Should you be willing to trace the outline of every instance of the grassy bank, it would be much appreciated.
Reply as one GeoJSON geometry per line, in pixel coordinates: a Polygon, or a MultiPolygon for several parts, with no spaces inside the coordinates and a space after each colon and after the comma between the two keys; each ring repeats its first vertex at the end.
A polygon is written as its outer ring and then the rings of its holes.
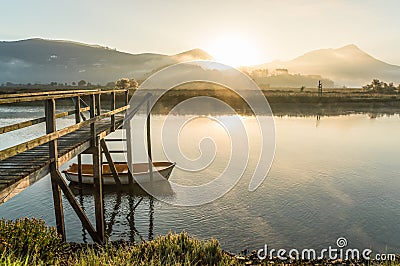
{"type": "Polygon", "coordinates": [[[217,240],[202,241],[189,237],[186,233],[176,234],[169,234],[165,236],[158,237],[154,240],[135,245],[131,245],[127,243],[109,244],[104,246],[76,244],[70,243],[62,243],[54,228],[47,227],[43,221],[35,219],[21,219],[14,221],[0,220],[0,248],[1,254],[0,265],[239,265],[239,260],[225,252],[221,248],[217,240]]]}
{"type": "MultiPolygon", "coordinates": [[[[269,261],[258,261],[254,253],[246,257],[235,256],[222,250],[217,240],[213,239],[206,241],[201,241],[184,233],[167,235],[158,237],[154,240],[134,245],[124,242],[114,242],[103,246],[69,243],[62,243],[54,228],[47,227],[43,221],[35,219],[20,219],[15,221],[0,220],[0,265],[121,265],[283,265],[283,261],[276,259],[269,261]]],[[[291,261],[292,265],[343,265],[341,261],[330,262],[323,260],[317,261],[291,261]]],[[[348,265],[376,265],[380,263],[372,262],[353,261],[344,263],[348,265]]],[[[399,263],[390,262],[381,265],[400,265],[399,263]]],[[[284,264],[291,264],[287,260],[284,264]]]]}

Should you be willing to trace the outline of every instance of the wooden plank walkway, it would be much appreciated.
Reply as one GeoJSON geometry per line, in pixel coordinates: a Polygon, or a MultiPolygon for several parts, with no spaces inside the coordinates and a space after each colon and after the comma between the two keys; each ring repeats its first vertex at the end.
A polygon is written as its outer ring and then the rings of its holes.
{"type": "MultiPolygon", "coordinates": [[[[5,202],[46,175],[50,172],[49,166],[51,162],[49,154],[49,144],[47,143],[0,161],[0,203],[5,202]]],[[[58,143],[58,166],[67,162],[77,155],[90,148],[91,135],[90,124],[63,136],[57,139],[58,143]]],[[[109,134],[111,131],[111,118],[106,118],[96,123],[96,134],[109,134]]],[[[115,116],[115,124],[117,128],[123,123],[123,116],[115,116]]]]}

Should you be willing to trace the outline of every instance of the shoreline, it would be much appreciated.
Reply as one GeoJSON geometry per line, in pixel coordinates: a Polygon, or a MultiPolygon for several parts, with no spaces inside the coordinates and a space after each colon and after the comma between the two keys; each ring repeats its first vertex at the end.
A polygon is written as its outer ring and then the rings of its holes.
{"type": "MultiPolygon", "coordinates": [[[[328,116],[358,114],[369,114],[376,117],[382,115],[391,115],[400,114],[400,94],[381,94],[366,92],[361,89],[327,89],[320,97],[315,89],[305,91],[301,92],[297,89],[270,89],[262,91],[268,102],[274,115],[279,116],[328,116]]],[[[190,89],[178,89],[171,89],[159,99],[152,109],[152,114],[166,115],[178,104],[193,97],[204,96],[212,97],[223,101],[230,106],[240,115],[248,116],[253,114],[251,109],[243,99],[244,96],[257,103],[263,104],[263,101],[258,100],[258,95],[245,90],[239,92],[243,95],[239,95],[227,89],[204,89],[200,90],[190,89]]],[[[208,112],[208,114],[217,115],[225,112],[212,104],[203,103],[203,106],[191,105],[190,109],[181,110],[183,114],[192,114],[208,112]]],[[[42,106],[41,102],[28,102],[2,106],[42,106]]],[[[73,103],[65,100],[61,100],[57,103],[61,106],[67,106],[73,108],[73,103]]],[[[122,104],[124,98],[120,95],[117,99],[117,105],[122,104]]],[[[108,108],[108,100],[105,96],[103,107],[108,108]]]]}
{"type": "MultiPolygon", "coordinates": [[[[24,218],[13,221],[0,219],[0,249],[1,254],[0,265],[124,265],[245,265],[381,265],[380,260],[350,259],[346,260],[338,259],[330,260],[325,258],[321,259],[292,259],[282,260],[278,257],[259,259],[256,251],[244,255],[236,254],[223,250],[217,239],[200,240],[184,232],[178,233],[171,233],[161,236],[157,236],[152,240],[133,243],[126,241],[110,241],[103,244],[90,244],[71,242],[62,242],[54,227],[47,226],[43,220],[24,218]]],[[[400,258],[399,254],[394,255],[391,261],[385,261],[385,265],[400,265],[400,258]]]]}

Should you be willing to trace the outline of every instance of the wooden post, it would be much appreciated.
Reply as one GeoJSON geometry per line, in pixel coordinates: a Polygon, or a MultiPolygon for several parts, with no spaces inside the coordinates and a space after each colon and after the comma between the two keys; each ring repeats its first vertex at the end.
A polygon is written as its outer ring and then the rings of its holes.
{"type": "MultiPolygon", "coordinates": [[[[95,123],[91,123],[91,145],[93,165],[94,191],[95,211],[96,225],[96,229],[98,237],[100,242],[103,243],[105,239],[104,215],[102,178],[101,152],[100,147],[100,139],[96,133],[96,127],[95,123]]],[[[90,97],[90,118],[94,118],[95,116],[99,114],[100,108],[100,103],[96,104],[96,100],[100,99],[93,94],[90,97]]]]}
{"type": "Polygon", "coordinates": [[[128,105],[129,101],[129,91],[127,88],[125,92],[124,93],[125,98],[124,96],[124,102],[125,106],[128,105]]]}
{"type": "Polygon", "coordinates": [[[129,185],[132,185],[133,183],[133,175],[131,169],[133,166],[132,141],[131,120],[129,119],[124,122],[128,122],[127,123],[125,127],[126,140],[127,150],[127,154],[128,172],[128,177],[129,185]]]}
{"type": "MultiPolygon", "coordinates": [[[[81,105],[81,101],[80,96],[77,96],[75,99],[75,118],[76,124],[77,124],[81,122],[81,111],[80,113],[81,105]]],[[[78,179],[79,187],[82,188],[82,155],[80,154],[78,154],[78,179]]]]}
{"type": "MultiPolygon", "coordinates": [[[[101,114],[101,94],[96,94],[95,97],[96,112],[96,116],[102,115],[101,114]]],[[[99,156],[100,160],[100,166],[102,166],[103,162],[103,157],[101,151],[101,146],[100,144],[98,145],[100,148],[100,152],[99,156]]],[[[101,167],[100,170],[102,169],[101,167]]]]}
{"type": "MultiPolygon", "coordinates": [[[[56,181],[57,177],[58,163],[57,164],[58,156],[57,140],[49,141],[49,153],[51,161],[50,165],[50,169],[51,181],[53,197],[55,213],[56,221],[56,225],[57,231],[61,236],[63,241],[66,241],[65,229],[63,209],[61,191],[56,181]]],[[[47,99],[45,105],[46,127],[46,134],[56,131],[56,114],[55,99],[47,99]]]]}
{"type": "Polygon", "coordinates": [[[78,154],[78,179],[79,189],[83,188],[82,187],[82,155],[80,154],[78,154]]]}
{"type": "Polygon", "coordinates": [[[146,134],[147,132],[147,142],[148,160],[148,165],[150,176],[150,180],[152,183],[153,179],[152,155],[151,140],[151,130],[150,115],[151,111],[150,106],[150,100],[148,100],[147,103],[147,119],[146,123],[147,127],[146,134]]]}
{"type": "Polygon", "coordinates": [[[99,137],[96,137],[95,144],[93,148],[93,165],[94,187],[94,194],[95,208],[96,226],[96,230],[99,237],[101,243],[104,243],[105,238],[104,215],[103,195],[102,172],[101,158],[100,142],[99,137]]]}
{"type": "MultiPolygon", "coordinates": [[[[127,151],[127,161],[129,167],[128,168],[128,179],[129,185],[133,185],[133,164],[132,151],[131,132],[131,128],[130,119],[127,119],[128,123],[128,126],[126,127],[126,131],[127,151]],[[132,167],[132,172],[131,170],[132,167]]],[[[124,93],[124,105],[127,106],[129,102],[129,91],[127,88],[124,93]]]]}
{"type": "Polygon", "coordinates": [[[100,94],[96,94],[95,96],[96,106],[96,115],[100,115],[101,113],[101,103],[100,99],[101,95],[100,94]]]}
{"type": "MultiPolygon", "coordinates": [[[[94,94],[91,94],[90,97],[90,104],[89,102],[90,108],[90,118],[94,118],[96,114],[95,111],[95,98],[94,94]]],[[[92,147],[95,146],[96,134],[96,127],[95,123],[91,123],[90,125],[91,137],[91,145],[92,147]]]]}
{"type": "MultiPolygon", "coordinates": [[[[116,106],[116,99],[115,92],[111,92],[111,104],[110,111],[115,110],[116,106]]],[[[115,130],[115,115],[112,115],[111,118],[111,132],[114,132],[115,130]]]]}

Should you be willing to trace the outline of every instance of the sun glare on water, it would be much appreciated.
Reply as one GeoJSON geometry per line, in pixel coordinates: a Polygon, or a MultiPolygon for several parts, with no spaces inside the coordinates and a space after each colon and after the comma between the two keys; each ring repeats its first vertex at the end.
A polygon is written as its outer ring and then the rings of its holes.
{"type": "Polygon", "coordinates": [[[217,61],[224,64],[235,67],[255,65],[260,63],[260,55],[258,50],[256,46],[250,41],[245,38],[237,36],[238,37],[225,37],[214,40],[210,43],[206,49],[215,59],[217,61]]]}

